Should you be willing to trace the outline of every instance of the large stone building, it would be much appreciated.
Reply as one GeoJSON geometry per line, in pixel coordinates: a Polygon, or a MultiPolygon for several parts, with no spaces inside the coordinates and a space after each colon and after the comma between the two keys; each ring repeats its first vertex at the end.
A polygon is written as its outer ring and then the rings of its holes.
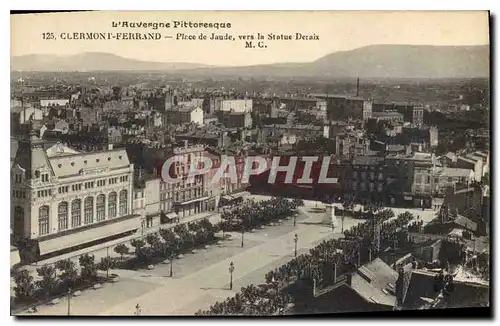
{"type": "Polygon", "coordinates": [[[251,99],[239,99],[235,100],[223,100],[221,104],[220,109],[221,111],[236,112],[242,113],[243,112],[252,112],[253,108],[253,100],[251,99]]]}
{"type": "Polygon", "coordinates": [[[230,128],[252,128],[252,118],[250,112],[237,112],[219,111],[217,115],[219,120],[225,127],[230,128]]]}
{"type": "Polygon", "coordinates": [[[125,150],[112,150],[99,152],[81,153],[66,147],[59,143],[45,151],[42,141],[32,131],[30,136],[20,140],[11,170],[11,225],[13,242],[18,243],[20,239],[35,244],[38,256],[54,255],[75,250],[131,233],[140,227],[140,216],[132,215],[133,169],[125,150]]]}
{"type": "Polygon", "coordinates": [[[372,117],[372,101],[366,100],[361,98],[351,97],[329,97],[326,99],[327,103],[326,115],[328,120],[340,120],[350,118],[357,119],[365,121],[372,117]]]}
{"type": "Polygon", "coordinates": [[[161,224],[160,197],[160,191],[159,193],[161,179],[159,176],[151,175],[142,176],[140,175],[135,178],[133,206],[133,213],[141,216],[141,231],[143,232],[145,228],[150,228],[161,224]]]}
{"type": "Polygon", "coordinates": [[[175,106],[171,108],[164,111],[164,119],[163,124],[164,126],[168,125],[187,124],[192,123],[200,125],[203,125],[204,121],[204,114],[203,110],[199,107],[189,106],[175,106]]]}
{"type": "Polygon", "coordinates": [[[204,175],[196,175],[191,181],[188,177],[191,162],[199,158],[204,155],[205,147],[202,145],[187,146],[187,142],[185,147],[181,147],[173,148],[171,155],[164,158],[166,159],[172,156],[177,157],[170,169],[170,173],[171,177],[177,179],[175,182],[167,182],[163,179],[160,184],[160,210],[164,213],[176,213],[180,219],[191,215],[215,209],[215,205],[211,205],[209,201],[215,201],[208,193],[206,189],[206,179],[204,175]]]}

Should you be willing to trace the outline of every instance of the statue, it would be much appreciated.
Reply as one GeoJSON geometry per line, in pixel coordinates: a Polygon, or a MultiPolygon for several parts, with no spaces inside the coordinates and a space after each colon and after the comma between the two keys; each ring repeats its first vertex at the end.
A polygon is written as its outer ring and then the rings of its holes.
{"type": "Polygon", "coordinates": [[[338,227],[339,223],[335,214],[335,206],[332,204],[326,204],[326,209],[324,217],[323,222],[324,223],[334,228],[338,227]]]}

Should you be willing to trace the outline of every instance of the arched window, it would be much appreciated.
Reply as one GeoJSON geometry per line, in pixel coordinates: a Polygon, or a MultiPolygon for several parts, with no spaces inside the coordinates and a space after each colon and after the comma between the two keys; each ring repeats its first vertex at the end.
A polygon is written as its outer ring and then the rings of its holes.
{"type": "Polygon", "coordinates": [[[105,196],[106,195],[102,194],[98,196],[97,195],[96,205],[97,217],[97,221],[101,221],[105,220],[106,216],[105,215],[106,210],[105,201],[105,196]]]}
{"type": "Polygon", "coordinates": [[[24,209],[22,207],[18,206],[16,206],[14,210],[14,219],[17,220],[24,219],[24,209]]]}
{"type": "Polygon", "coordinates": [[[80,199],[76,199],[72,201],[71,207],[71,211],[72,227],[77,227],[81,225],[81,201],[80,199]]]}
{"type": "Polygon", "coordinates": [[[108,196],[108,218],[112,218],[116,217],[117,207],[117,196],[116,192],[111,192],[108,196]]]}
{"type": "Polygon", "coordinates": [[[127,213],[128,208],[127,205],[127,190],[122,190],[121,192],[120,190],[119,203],[119,214],[122,215],[126,215],[127,213]]]}
{"type": "Polygon", "coordinates": [[[58,206],[58,230],[64,230],[68,229],[68,203],[66,202],[61,202],[58,206]]]}
{"type": "Polygon", "coordinates": [[[94,205],[93,201],[93,197],[87,197],[84,202],[84,224],[89,224],[93,223],[94,213],[94,209],[93,205],[94,205]]]}
{"type": "Polygon", "coordinates": [[[39,223],[39,233],[40,235],[44,235],[49,233],[49,207],[45,205],[39,208],[39,219],[38,217],[39,223]]]}

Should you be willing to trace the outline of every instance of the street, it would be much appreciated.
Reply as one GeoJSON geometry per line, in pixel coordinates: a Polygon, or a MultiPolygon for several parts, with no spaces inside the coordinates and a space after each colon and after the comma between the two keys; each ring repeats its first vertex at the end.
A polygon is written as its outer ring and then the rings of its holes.
{"type": "MultiPolygon", "coordinates": [[[[313,207],[323,207],[321,203],[306,201],[305,206],[299,208],[296,226],[293,226],[293,218],[284,219],[276,226],[266,226],[244,234],[244,248],[241,247],[241,233],[231,233],[231,239],[194,253],[187,254],[173,262],[173,277],[169,278],[170,264],[157,264],[153,270],[111,270],[120,276],[120,282],[104,284],[102,289],[96,290],[90,289],[82,292],[82,296],[71,298],[71,315],[132,315],[136,312],[135,305],[140,304],[141,315],[192,315],[200,309],[206,309],[216,302],[233,295],[243,286],[264,283],[264,274],[294,258],[294,235],[298,236],[298,254],[306,253],[322,241],[341,236],[340,226],[333,230],[329,226],[322,224],[324,214],[308,210],[313,207]],[[234,261],[233,290],[229,291],[229,264],[234,261]]],[[[37,315],[67,315],[67,303],[66,298],[61,298],[60,304],[38,307],[37,315]]],[[[365,220],[346,217],[344,221],[344,228],[347,229],[365,220]]],[[[396,215],[407,210],[395,210],[396,215]]],[[[426,221],[432,214],[426,212],[426,221]]],[[[258,200],[263,196],[251,196],[258,200]]],[[[415,214],[415,210],[408,210],[415,214]]]]}

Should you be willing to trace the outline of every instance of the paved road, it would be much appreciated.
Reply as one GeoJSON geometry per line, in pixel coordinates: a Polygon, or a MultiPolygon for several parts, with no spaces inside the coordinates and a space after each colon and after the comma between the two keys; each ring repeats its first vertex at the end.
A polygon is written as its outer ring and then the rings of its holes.
{"type": "MultiPolygon", "coordinates": [[[[85,291],[81,296],[71,299],[72,315],[134,315],[137,303],[141,308],[141,315],[192,315],[200,309],[205,309],[214,303],[234,294],[244,286],[263,283],[266,273],[294,258],[294,234],[298,235],[298,253],[305,253],[322,241],[334,237],[340,237],[340,227],[333,230],[328,226],[322,224],[324,213],[315,213],[310,211],[310,207],[321,206],[313,201],[307,201],[305,207],[301,207],[296,226],[293,226],[293,219],[283,220],[278,226],[269,226],[244,235],[244,247],[241,249],[241,234],[233,233],[231,240],[225,241],[219,246],[215,246],[187,255],[173,262],[174,277],[168,277],[170,265],[159,264],[152,271],[144,270],[135,271],[121,270],[112,271],[120,275],[120,282],[113,284],[105,284],[102,289],[85,291]],[[231,261],[234,262],[235,270],[233,276],[233,290],[229,291],[229,275],[228,268],[231,261]]],[[[39,307],[38,315],[65,315],[67,311],[67,301],[63,297],[58,305],[39,307]]],[[[346,217],[344,223],[346,229],[363,221],[346,217]]],[[[252,196],[258,199],[264,196],[252,196]]]]}
{"type": "MultiPolygon", "coordinates": [[[[241,234],[232,233],[232,240],[222,242],[222,246],[214,246],[174,261],[173,267],[174,277],[169,277],[169,265],[158,264],[153,271],[142,270],[138,271],[122,270],[113,271],[120,275],[120,282],[113,284],[105,284],[102,289],[84,291],[81,296],[71,299],[72,315],[134,315],[136,303],[141,306],[141,315],[193,315],[197,310],[207,308],[216,301],[233,295],[243,286],[262,283],[267,272],[285,263],[294,257],[294,235],[297,234],[299,238],[298,244],[299,254],[304,253],[324,239],[340,236],[340,230],[334,232],[329,228],[319,223],[323,218],[322,214],[307,213],[307,208],[301,208],[301,213],[297,220],[297,225],[293,227],[293,219],[283,220],[280,225],[266,227],[244,235],[244,247],[241,249],[241,234]],[[229,276],[228,267],[232,260],[235,266],[233,285],[233,290],[229,291],[229,276]]],[[[63,315],[67,313],[67,301],[63,297],[58,305],[39,307],[38,315],[63,315]]],[[[346,227],[359,223],[359,220],[346,219],[346,227]]]]}

